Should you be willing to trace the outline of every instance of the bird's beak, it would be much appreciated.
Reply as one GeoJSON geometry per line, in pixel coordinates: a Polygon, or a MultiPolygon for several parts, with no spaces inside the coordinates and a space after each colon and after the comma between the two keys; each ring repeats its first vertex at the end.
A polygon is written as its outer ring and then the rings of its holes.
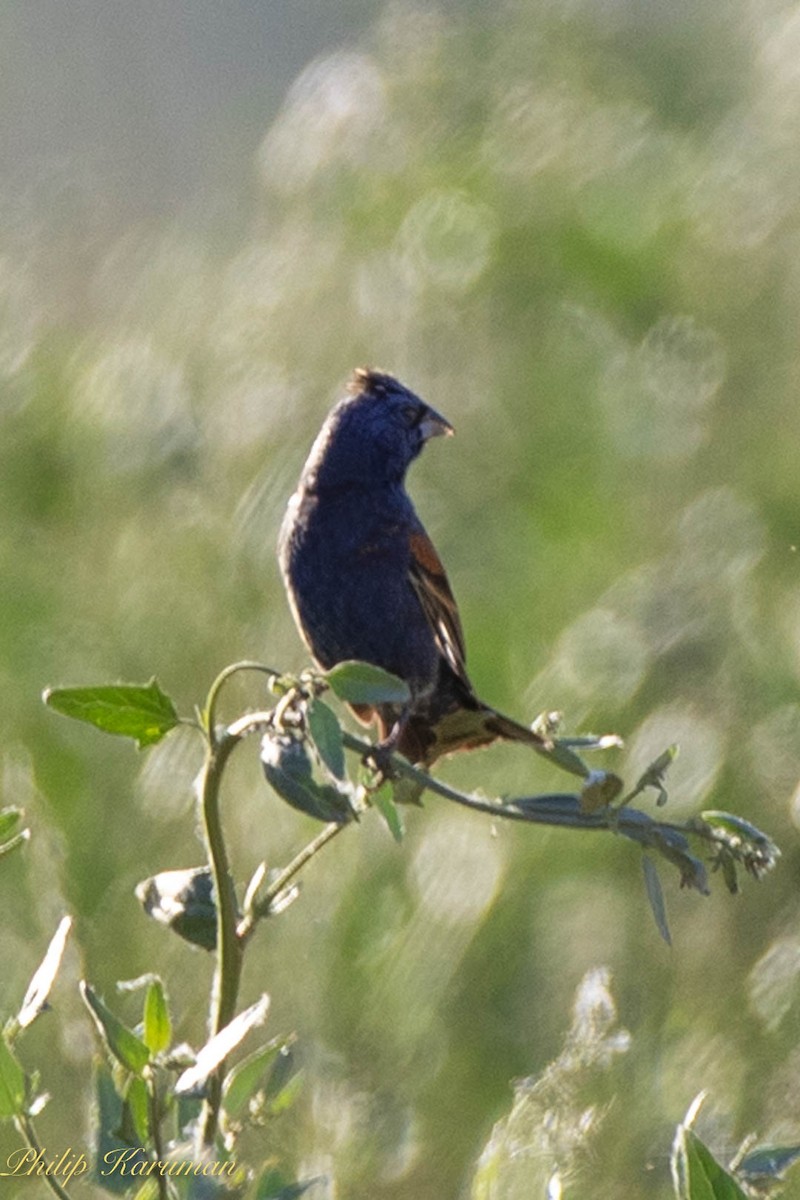
{"type": "Polygon", "coordinates": [[[437,436],[449,436],[453,435],[455,431],[453,426],[440,414],[431,408],[428,408],[425,415],[420,423],[419,428],[424,441],[437,436]]]}

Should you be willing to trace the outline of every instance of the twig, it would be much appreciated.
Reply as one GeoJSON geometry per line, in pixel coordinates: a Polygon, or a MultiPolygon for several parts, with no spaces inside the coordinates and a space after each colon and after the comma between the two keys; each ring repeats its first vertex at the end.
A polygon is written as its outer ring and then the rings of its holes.
{"type": "Polygon", "coordinates": [[[332,822],[325,826],[321,832],[298,853],[295,857],[272,881],[259,899],[252,912],[246,914],[239,924],[237,932],[240,942],[244,943],[252,933],[258,920],[268,915],[271,905],[292,880],[322,848],[344,829],[348,827],[348,823],[332,822]]]}
{"type": "MultiPolygon", "coordinates": [[[[38,1139],[30,1116],[26,1113],[17,1115],[14,1119],[14,1125],[38,1158],[44,1155],[44,1149],[38,1139]]],[[[41,1178],[60,1200],[72,1200],[68,1191],[60,1184],[56,1176],[46,1172],[41,1178]]]]}

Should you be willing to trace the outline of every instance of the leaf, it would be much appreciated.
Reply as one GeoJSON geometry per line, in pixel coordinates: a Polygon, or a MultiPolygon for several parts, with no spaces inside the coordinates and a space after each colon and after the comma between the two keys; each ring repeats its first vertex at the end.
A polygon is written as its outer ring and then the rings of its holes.
{"type": "Polygon", "coordinates": [[[259,1000],[237,1016],[216,1035],[210,1039],[198,1053],[195,1063],[181,1074],[175,1085],[175,1094],[180,1095],[202,1095],[209,1077],[228,1055],[244,1038],[251,1029],[261,1024],[265,1021],[269,1008],[269,997],[264,993],[259,1000]]]}
{"type": "Polygon", "coordinates": [[[349,660],[338,664],[325,674],[328,684],[338,698],[352,704],[374,705],[391,703],[403,705],[410,701],[410,691],[408,685],[401,679],[380,667],[364,662],[349,660]]]}
{"type": "Polygon", "coordinates": [[[274,1094],[270,1095],[272,1088],[272,1079],[267,1092],[265,1110],[269,1115],[274,1117],[287,1110],[295,1103],[303,1087],[304,1079],[302,1071],[295,1071],[281,1087],[274,1094]]]}
{"type": "Polygon", "coordinates": [[[69,688],[48,688],[43,694],[43,702],[63,715],[86,722],[107,733],[135,738],[141,748],[157,743],[180,722],[172,700],[160,689],[155,677],[147,685],[124,685],[69,688]]]}
{"type": "Polygon", "coordinates": [[[671,945],[671,937],[667,919],[664,898],[660,880],[657,870],[651,858],[643,854],[642,863],[646,890],[651,909],[659,932],[667,945],[671,945]]]}
{"type": "Polygon", "coordinates": [[[208,866],[162,872],[136,885],[135,893],[147,914],[155,920],[171,929],[186,941],[211,951],[216,947],[217,924],[212,875],[208,866]]]}
{"type": "Polygon", "coordinates": [[[343,823],[351,819],[353,814],[347,796],[331,785],[318,783],[312,775],[312,765],[305,747],[299,739],[284,734],[268,733],[261,742],[261,759],[265,777],[275,792],[291,806],[321,821],[343,823]]]}
{"type": "Polygon", "coordinates": [[[692,1103],[683,1122],[678,1126],[672,1148],[671,1167],[677,1200],[747,1200],[747,1196],[733,1177],[717,1161],[691,1127],[704,1097],[704,1093],[700,1093],[692,1103]]]}
{"type": "Polygon", "coordinates": [[[30,839],[30,829],[24,829],[9,840],[0,845],[0,858],[24,845],[30,839]]]}
{"type": "Polygon", "coordinates": [[[141,1188],[137,1190],[133,1197],[133,1200],[158,1200],[158,1194],[159,1185],[156,1179],[151,1178],[144,1183],[141,1188]]]}
{"type": "Polygon", "coordinates": [[[107,1192],[128,1195],[132,1182],[144,1168],[141,1164],[148,1163],[148,1153],[142,1146],[136,1133],[130,1109],[126,1107],[114,1084],[111,1071],[105,1061],[96,1066],[91,1124],[92,1138],[93,1180],[97,1187],[107,1192]],[[123,1176],[117,1171],[111,1171],[109,1164],[117,1161],[122,1152],[131,1156],[123,1161],[129,1172],[135,1167],[136,1174],[123,1176]],[[127,1140],[123,1132],[123,1127],[130,1127],[131,1140],[127,1140]]]}
{"type": "Polygon", "coordinates": [[[580,797],[582,811],[591,813],[607,807],[619,796],[623,788],[623,782],[616,774],[602,770],[592,770],[587,776],[580,797]]]}
{"type": "Polygon", "coordinates": [[[275,1038],[253,1053],[243,1059],[227,1074],[223,1086],[223,1107],[230,1116],[236,1116],[244,1107],[258,1090],[259,1085],[274,1062],[284,1043],[281,1038],[275,1038]]]}
{"type": "Polygon", "coordinates": [[[16,1117],[23,1112],[26,1092],[24,1071],[4,1039],[0,1037],[0,1119],[6,1119],[16,1117]]]}
{"type": "Polygon", "coordinates": [[[403,819],[394,801],[392,784],[384,783],[378,790],[370,794],[369,799],[382,816],[392,836],[397,843],[402,842],[405,833],[403,819]]]}
{"type": "Polygon", "coordinates": [[[257,1182],[255,1189],[251,1195],[253,1200],[296,1200],[315,1184],[321,1181],[321,1177],[316,1177],[301,1183],[287,1183],[285,1177],[278,1171],[270,1166],[257,1182]]]}
{"type": "Polygon", "coordinates": [[[172,1037],[171,1023],[164,988],[160,979],[154,979],[149,985],[146,993],[143,1016],[143,1040],[153,1057],[163,1052],[169,1047],[172,1037]]]}
{"type": "Polygon", "coordinates": [[[124,1106],[126,1106],[136,1134],[136,1139],[142,1147],[149,1143],[149,1097],[147,1085],[141,1077],[133,1076],[129,1081],[124,1100],[124,1106]]]}
{"type": "Polygon", "coordinates": [[[64,916],[61,921],[50,943],[44,958],[32,978],[24,997],[22,1006],[16,1018],[16,1023],[20,1029],[27,1028],[46,1006],[49,994],[58,971],[72,923],[70,916],[64,916]]]}
{"type": "Polygon", "coordinates": [[[782,1179],[786,1171],[800,1159],[800,1145],[783,1147],[759,1147],[747,1153],[736,1165],[736,1173],[749,1183],[765,1185],[768,1181],[782,1179]]]}
{"type": "Polygon", "coordinates": [[[656,805],[662,806],[667,802],[668,796],[664,783],[667,771],[679,754],[679,747],[677,743],[671,745],[652,762],[648,766],[639,778],[628,799],[632,799],[648,787],[657,791],[656,805]]]}
{"type": "Polygon", "coordinates": [[[15,807],[7,807],[0,810],[0,844],[8,839],[17,825],[19,824],[23,816],[23,811],[15,807]]]}
{"type": "Polygon", "coordinates": [[[306,712],[309,732],[315,747],[322,761],[335,778],[343,781],[346,776],[346,768],[341,726],[333,711],[320,698],[316,698],[309,705],[306,712]]]}
{"type": "MultiPolygon", "coordinates": [[[[590,773],[589,769],[583,761],[570,746],[570,739],[563,740],[559,739],[553,741],[552,746],[546,753],[548,759],[561,767],[568,772],[582,778],[587,777],[590,773]]],[[[536,723],[533,724],[534,731],[539,732],[536,728],[536,723]]]]}
{"type": "Polygon", "coordinates": [[[688,1189],[685,1200],[747,1200],[746,1194],[731,1175],[721,1166],[698,1136],[693,1130],[687,1129],[683,1131],[683,1153],[685,1158],[688,1189]]]}
{"type": "Polygon", "coordinates": [[[96,994],[86,981],[81,981],[79,986],[82,998],[89,1009],[102,1040],[114,1058],[127,1069],[138,1075],[150,1061],[150,1052],[146,1044],[131,1030],[122,1023],[96,994]]]}

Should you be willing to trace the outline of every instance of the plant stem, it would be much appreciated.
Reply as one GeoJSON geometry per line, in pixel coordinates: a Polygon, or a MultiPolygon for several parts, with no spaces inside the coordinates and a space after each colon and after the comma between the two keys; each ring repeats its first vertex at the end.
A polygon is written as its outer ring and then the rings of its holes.
{"type": "MultiPolygon", "coordinates": [[[[230,1022],[235,1014],[241,974],[242,948],[236,933],[238,916],[236,895],[224,840],[220,814],[220,782],[225,765],[240,737],[228,731],[218,739],[209,729],[209,744],[200,780],[200,794],[204,836],[213,878],[217,912],[217,947],[215,972],[212,990],[210,1020],[210,1036],[215,1036],[230,1022]]],[[[217,1130],[224,1065],[223,1061],[210,1079],[198,1127],[198,1139],[201,1150],[213,1146],[217,1130]]]]}
{"type": "MultiPolygon", "coordinates": [[[[31,1118],[26,1114],[20,1114],[14,1118],[14,1123],[19,1133],[37,1156],[44,1154],[44,1150],[38,1139],[31,1118]]],[[[70,1193],[60,1184],[55,1176],[47,1173],[40,1177],[60,1200],[71,1200],[70,1193]]]]}
{"type": "Polygon", "coordinates": [[[216,706],[219,694],[224,683],[235,674],[242,671],[254,671],[272,676],[279,677],[281,673],[264,664],[249,660],[242,660],[227,667],[220,673],[214,681],[209,691],[206,703],[205,716],[206,727],[210,738],[214,739],[216,711],[216,706]]]}
{"type": "MultiPolygon", "coordinates": [[[[161,1132],[161,1108],[156,1074],[153,1070],[147,1082],[148,1090],[149,1122],[155,1156],[157,1162],[163,1161],[163,1144],[161,1132]]],[[[160,1200],[169,1200],[169,1189],[167,1179],[159,1169],[156,1174],[159,1196],[160,1200]]]]}
{"type": "Polygon", "coordinates": [[[271,883],[260,898],[258,904],[251,913],[245,915],[238,927],[238,935],[240,942],[245,942],[252,933],[258,920],[268,915],[270,907],[273,902],[307,863],[330,841],[340,832],[347,827],[347,823],[331,822],[325,826],[321,832],[299,852],[271,883]]]}

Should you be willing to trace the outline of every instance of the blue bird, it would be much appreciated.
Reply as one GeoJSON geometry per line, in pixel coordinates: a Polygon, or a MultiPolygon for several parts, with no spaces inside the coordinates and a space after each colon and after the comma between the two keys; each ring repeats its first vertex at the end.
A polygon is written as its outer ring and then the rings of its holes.
{"type": "Polygon", "coordinates": [[[465,641],[457,606],[443,566],[405,488],[406,471],[430,438],[454,433],[449,422],[393,376],[364,367],[355,371],[345,396],[331,411],[314,443],[284,517],[279,542],[279,560],[295,622],[316,663],[325,670],[344,660],[357,659],[382,667],[407,682],[411,697],[407,705],[352,706],[363,722],[377,720],[382,747],[400,752],[413,762],[428,766],[442,755],[487,744],[501,737],[545,749],[550,744],[533,730],[497,712],[478,698],[467,674],[465,641]]]}

